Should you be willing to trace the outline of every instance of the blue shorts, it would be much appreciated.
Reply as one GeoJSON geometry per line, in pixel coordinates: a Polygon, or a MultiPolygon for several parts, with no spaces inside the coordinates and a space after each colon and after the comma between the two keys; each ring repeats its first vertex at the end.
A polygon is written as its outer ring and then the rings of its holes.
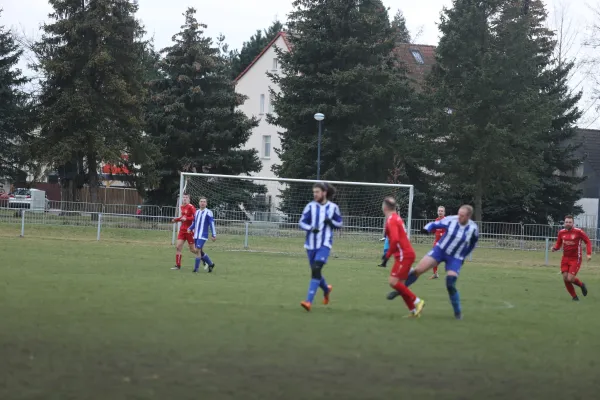
{"type": "Polygon", "coordinates": [[[195,242],[195,247],[198,249],[203,249],[204,246],[207,240],[203,239],[196,239],[195,242]]]}
{"type": "Polygon", "coordinates": [[[462,266],[464,261],[448,255],[438,246],[434,246],[433,248],[427,255],[435,259],[437,262],[439,264],[443,262],[445,263],[445,271],[452,271],[459,275],[462,266]]]}
{"type": "Polygon", "coordinates": [[[327,264],[328,258],[330,254],[331,249],[327,247],[324,246],[320,248],[313,250],[307,250],[307,254],[309,262],[311,266],[315,264],[317,262],[322,262],[323,264],[327,264]]]}

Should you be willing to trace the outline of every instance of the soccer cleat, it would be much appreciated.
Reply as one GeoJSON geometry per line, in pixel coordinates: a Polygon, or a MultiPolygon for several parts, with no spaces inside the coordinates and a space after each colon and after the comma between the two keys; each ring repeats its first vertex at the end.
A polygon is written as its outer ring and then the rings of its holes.
{"type": "Polygon", "coordinates": [[[394,300],[400,293],[396,291],[390,291],[392,292],[388,293],[387,298],[389,300],[394,300]]]}
{"type": "Polygon", "coordinates": [[[178,266],[175,266],[170,269],[172,270],[179,270],[182,268],[178,266]]]}
{"type": "Polygon", "coordinates": [[[574,296],[572,300],[578,302],[579,300],[579,299],[576,295],[575,298],[574,296]]]}
{"type": "Polygon", "coordinates": [[[330,285],[328,285],[328,292],[326,293],[324,293],[324,297],[323,302],[324,305],[328,305],[330,300],[329,297],[332,290],[332,286],[330,285]]]}
{"type": "Polygon", "coordinates": [[[217,265],[214,263],[208,266],[208,272],[211,273],[215,267],[217,265]]]}
{"type": "Polygon", "coordinates": [[[462,313],[458,313],[456,314],[455,315],[455,319],[460,320],[464,319],[462,317],[462,313]]]}
{"type": "Polygon", "coordinates": [[[439,274],[436,273],[434,274],[429,278],[430,280],[434,279],[438,279],[439,278],[439,274]]]}
{"type": "Polygon", "coordinates": [[[308,313],[311,309],[311,303],[307,301],[303,301],[300,303],[301,307],[303,307],[308,313]]]}
{"type": "Polygon", "coordinates": [[[195,273],[198,273],[198,269],[195,269],[191,272],[195,273]]]}
{"type": "Polygon", "coordinates": [[[420,302],[419,300],[419,303],[415,304],[415,316],[420,316],[421,313],[425,305],[425,302],[422,298],[420,302]]]}
{"type": "Polygon", "coordinates": [[[586,285],[583,282],[581,287],[582,293],[584,297],[587,296],[588,292],[586,285]]]}

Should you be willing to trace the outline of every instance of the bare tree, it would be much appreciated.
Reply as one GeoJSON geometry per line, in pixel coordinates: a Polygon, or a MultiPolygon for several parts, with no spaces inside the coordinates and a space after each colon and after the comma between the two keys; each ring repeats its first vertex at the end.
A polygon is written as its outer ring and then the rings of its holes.
{"type": "Polygon", "coordinates": [[[588,30],[584,39],[583,44],[587,51],[586,56],[583,61],[585,68],[585,72],[584,76],[587,81],[588,85],[592,87],[592,99],[590,103],[584,111],[595,110],[595,116],[586,122],[585,126],[589,127],[600,121],[600,76],[597,72],[600,67],[600,2],[594,5],[588,4],[588,8],[591,16],[588,30]]]}

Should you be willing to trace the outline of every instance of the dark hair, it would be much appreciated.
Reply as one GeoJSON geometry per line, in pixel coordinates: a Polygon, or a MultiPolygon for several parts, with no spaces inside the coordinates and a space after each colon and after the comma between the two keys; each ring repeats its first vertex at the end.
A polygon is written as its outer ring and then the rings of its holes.
{"type": "Polygon", "coordinates": [[[184,193],[183,196],[189,196],[187,197],[191,196],[187,193],[184,193]]]}
{"type": "Polygon", "coordinates": [[[326,196],[327,200],[331,200],[335,197],[336,191],[335,187],[325,182],[318,182],[313,185],[313,188],[318,188],[325,192],[326,192],[326,196]]]}
{"type": "Polygon", "coordinates": [[[575,220],[574,219],[573,215],[569,215],[571,214],[567,215],[563,218],[566,220],[567,219],[575,220]]]}
{"type": "Polygon", "coordinates": [[[397,205],[396,201],[393,197],[390,196],[385,198],[384,199],[383,201],[385,206],[388,210],[391,210],[396,211],[397,207],[397,205]]]}

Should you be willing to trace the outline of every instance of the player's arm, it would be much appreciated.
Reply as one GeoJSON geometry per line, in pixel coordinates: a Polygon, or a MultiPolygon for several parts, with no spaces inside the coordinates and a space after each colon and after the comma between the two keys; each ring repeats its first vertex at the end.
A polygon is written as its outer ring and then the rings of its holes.
{"type": "Polygon", "coordinates": [[[333,228],[335,229],[339,229],[342,227],[343,223],[341,214],[338,206],[336,205],[333,211],[332,218],[326,218],[324,222],[324,223],[329,225],[333,228]]]}
{"type": "Polygon", "coordinates": [[[429,223],[424,226],[423,231],[431,232],[439,229],[443,229],[446,230],[450,221],[446,218],[443,219],[439,221],[434,221],[429,223]]]}
{"type": "Polygon", "coordinates": [[[561,232],[559,232],[558,235],[557,240],[553,248],[552,249],[553,252],[560,250],[563,244],[563,241],[561,232]]]}
{"type": "Polygon", "coordinates": [[[198,217],[198,212],[196,212],[193,219],[192,223],[188,229],[189,232],[194,232],[196,227],[196,221],[198,217]]]}
{"type": "Polygon", "coordinates": [[[214,216],[211,210],[208,214],[209,222],[209,226],[212,234],[212,238],[215,239],[216,239],[216,234],[217,236],[216,229],[214,216]]]}
{"type": "Polygon", "coordinates": [[[586,245],[586,251],[588,259],[590,259],[592,255],[592,244],[590,239],[588,235],[582,230],[581,231],[581,236],[586,245]]]}
{"type": "Polygon", "coordinates": [[[303,230],[309,232],[313,230],[311,223],[312,223],[311,214],[311,210],[309,205],[307,205],[304,209],[300,219],[299,222],[299,228],[303,230]]]}
{"type": "Polygon", "coordinates": [[[476,228],[472,236],[471,237],[470,242],[467,249],[467,255],[471,253],[474,249],[479,239],[479,235],[478,228],[476,228]]]}

